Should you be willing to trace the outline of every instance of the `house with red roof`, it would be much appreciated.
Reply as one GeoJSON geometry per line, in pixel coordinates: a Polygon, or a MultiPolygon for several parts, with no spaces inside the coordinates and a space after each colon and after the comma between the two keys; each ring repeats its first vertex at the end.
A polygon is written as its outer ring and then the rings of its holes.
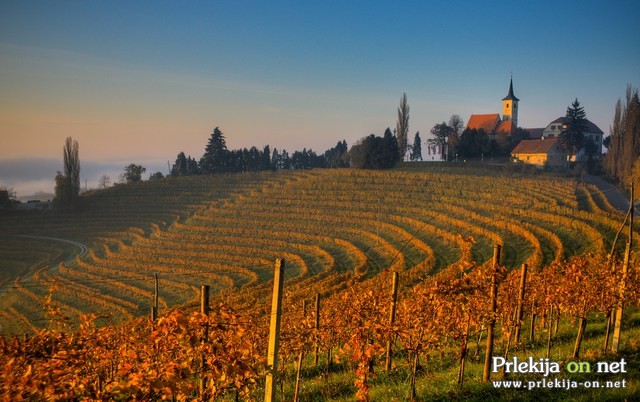
{"type": "Polygon", "coordinates": [[[558,137],[547,138],[543,136],[539,139],[523,140],[513,149],[512,154],[514,161],[518,161],[535,166],[540,169],[561,170],[567,168],[567,153],[563,145],[558,137]]]}
{"type": "MultiPolygon", "coordinates": [[[[567,117],[560,117],[550,122],[545,128],[528,128],[524,130],[528,131],[531,139],[545,139],[560,138],[562,132],[566,127],[567,121],[567,117]]],[[[595,148],[594,157],[598,159],[602,157],[602,150],[604,133],[599,127],[589,120],[585,118],[585,123],[583,129],[583,133],[585,140],[594,144],[595,148]]],[[[572,157],[571,162],[585,162],[588,158],[586,148],[582,148],[572,157]]]]}

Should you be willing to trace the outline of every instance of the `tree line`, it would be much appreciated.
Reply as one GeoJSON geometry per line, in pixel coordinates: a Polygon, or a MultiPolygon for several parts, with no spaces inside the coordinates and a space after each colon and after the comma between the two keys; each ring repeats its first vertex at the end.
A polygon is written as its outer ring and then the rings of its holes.
{"type": "Polygon", "coordinates": [[[245,148],[234,150],[229,150],[226,145],[226,139],[220,128],[216,127],[211,134],[202,157],[199,161],[180,152],[171,168],[170,176],[184,176],[206,174],[285,170],[294,169],[300,170],[316,168],[336,168],[349,166],[347,156],[348,150],[346,141],[339,141],[336,146],[326,151],[322,154],[318,154],[314,151],[306,148],[301,151],[296,151],[290,154],[285,150],[280,151],[267,145],[260,149],[253,145],[250,149],[245,148]]]}
{"type": "Polygon", "coordinates": [[[620,99],[616,102],[614,117],[612,125],[610,129],[610,135],[605,141],[604,145],[608,147],[608,152],[603,160],[603,167],[607,174],[626,185],[635,182],[637,189],[640,184],[640,101],[638,90],[628,86],[626,92],[625,100],[620,99]]]}

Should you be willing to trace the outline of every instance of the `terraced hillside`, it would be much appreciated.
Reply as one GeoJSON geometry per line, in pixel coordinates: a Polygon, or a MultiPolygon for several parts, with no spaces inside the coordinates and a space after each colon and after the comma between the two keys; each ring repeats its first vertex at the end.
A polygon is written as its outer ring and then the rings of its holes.
{"type": "Polygon", "coordinates": [[[0,308],[1,333],[25,333],[47,324],[42,307],[49,293],[71,318],[87,312],[111,313],[116,321],[149,313],[154,286],[153,273],[160,274],[160,309],[194,303],[201,284],[210,284],[216,294],[241,309],[266,305],[275,258],[287,259],[287,288],[291,294],[332,293],[345,286],[347,280],[369,278],[387,268],[406,273],[412,282],[462,260],[482,262],[490,260],[494,243],[504,245],[503,263],[511,269],[525,262],[536,268],[575,254],[608,249],[622,219],[596,188],[578,184],[573,179],[432,168],[424,170],[399,171],[322,170],[175,178],[117,187],[87,195],[83,210],[67,214],[40,211],[0,214],[0,265],[5,283],[0,308]],[[69,261],[77,247],[51,238],[77,241],[90,247],[86,256],[69,261]],[[67,260],[50,268],[50,263],[67,260]]]}

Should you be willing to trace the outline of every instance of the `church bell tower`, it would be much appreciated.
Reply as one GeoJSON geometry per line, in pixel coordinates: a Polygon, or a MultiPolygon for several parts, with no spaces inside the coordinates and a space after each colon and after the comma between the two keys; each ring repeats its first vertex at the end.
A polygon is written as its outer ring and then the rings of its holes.
{"type": "Polygon", "coordinates": [[[519,99],[514,95],[513,90],[513,86],[512,79],[511,77],[508,95],[502,99],[503,104],[502,113],[502,121],[512,120],[514,129],[517,128],[518,116],[518,103],[519,99]]]}

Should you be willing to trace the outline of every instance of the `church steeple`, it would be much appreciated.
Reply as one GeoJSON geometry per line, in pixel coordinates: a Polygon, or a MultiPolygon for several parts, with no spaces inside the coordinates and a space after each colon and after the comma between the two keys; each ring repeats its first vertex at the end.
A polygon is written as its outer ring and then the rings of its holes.
{"type": "Polygon", "coordinates": [[[512,120],[514,130],[517,126],[518,114],[518,103],[519,99],[514,95],[513,90],[513,83],[511,78],[510,82],[508,95],[502,100],[503,104],[502,114],[503,116],[503,121],[512,120]]]}

